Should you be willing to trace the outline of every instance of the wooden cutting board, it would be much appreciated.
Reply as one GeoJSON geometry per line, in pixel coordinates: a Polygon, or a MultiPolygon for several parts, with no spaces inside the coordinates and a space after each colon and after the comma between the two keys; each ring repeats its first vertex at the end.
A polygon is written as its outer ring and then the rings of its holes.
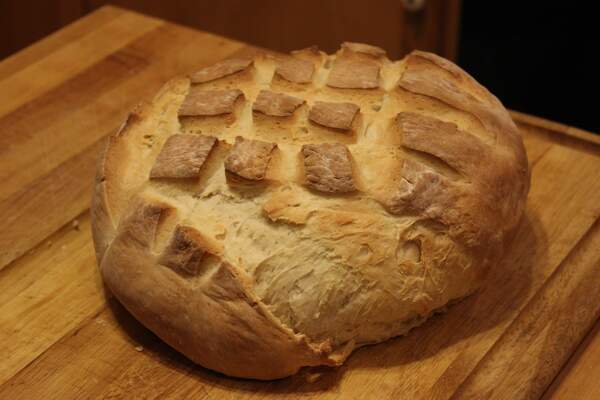
{"type": "Polygon", "coordinates": [[[291,378],[273,382],[255,382],[228,378],[192,365],[136,322],[115,300],[106,297],[95,264],[88,211],[95,160],[103,138],[114,130],[135,102],[151,96],[168,78],[229,56],[255,51],[245,44],[108,6],[0,63],[0,399],[101,398],[290,399],[405,399],[492,398],[503,399],[540,398],[600,314],[600,138],[582,131],[515,113],[524,136],[532,171],[532,184],[526,215],[503,262],[490,276],[484,289],[406,336],[357,351],[342,368],[305,370],[291,378]]]}

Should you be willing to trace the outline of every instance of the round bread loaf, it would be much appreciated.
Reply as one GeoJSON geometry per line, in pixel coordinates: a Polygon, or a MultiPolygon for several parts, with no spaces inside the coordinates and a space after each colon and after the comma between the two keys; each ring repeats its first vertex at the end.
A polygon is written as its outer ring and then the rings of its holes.
{"type": "Polygon", "coordinates": [[[471,293],[480,286],[487,271],[499,261],[506,238],[521,218],[529,186],[529,171],[521,136],[501,102],[455,64],[431,53],[416,51],[399,61],[390,61],[380,47],[346,42],[334,56],[309,48],[281,56],[229,59],[168,82],[152,101],[138,106],[115,135],[110,137],[99,163],[93,202],[93,233],[101,274],[108,288],[133,315],[159,337],[198,364],[231,376],[264,379],[285,377],[305,366],[340,365],[355,348],[401,335],[450,303],[471,293]]]}

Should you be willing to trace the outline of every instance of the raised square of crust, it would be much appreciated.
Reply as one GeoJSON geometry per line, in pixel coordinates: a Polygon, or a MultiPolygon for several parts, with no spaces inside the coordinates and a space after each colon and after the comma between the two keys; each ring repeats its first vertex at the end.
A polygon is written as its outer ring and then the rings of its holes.
{"type": "Polygon", "coordinates": [[[162,148],[150,173],[150,178],[195,178],[199,177],[202,167],[216,143],[216,138],[209,136],[190,134],[177,134],[168,138],[162,148]]]}
{"type": "Polygon", "coordinates": [[[238,136],[232,149],[225,161],[225,170],[245,179],[255,181],[263,180],[265,176],[273,150],[278,146],[274,143],[270,143],[257,140],[249,140],[238,136]]]}
{"type": "Polygon", "coordinates": [[[140,248],[149,248],[153,245],[156,238],[157,229],[163,220],[176,213],[176,209],[169,204],[160,200],[154,198],[143,196],[136,196],[129,200],[130,212],[123,218],[119,221],[118,232],[118,236],[130,246],[140,248]]]}
{"type": "Polygon", "coordinates": [[[262,89],[253,105],[253,111],[261,112],[266,115],[281,117],[291,116],[297,108],[299,108],[304,102],[304,100],[299,98],[262,89]]]}
{"type": "Polygon", "coordinates": [[[482,165],[493,160],[488,147],[483,144],[480,139],[467,132],[461,130],[453,123],[445,122],[435,118],[408,112],[402,112],[397,115],[396,120],[402,132],[402,145],[407,148],[431,155],[447,164],[450,168],[461,172],[473,178],[482,172],[482,165]]]}
{"type": "Polygon", "coordinates": [[[433,206],[437,206],[437,209],[445,210],[449,206],[448,201],[454,201],[455,192],[450,189],[450,182],[442,175],[419,162],[406,159],[403,163],[401,174],[401,178],[395,187],[390,187],[386,192],[386,198],[384,202],[385,207],[393,214],[399,214],[418,211],[422,212],[433,206]]]}
{"type": "Polygon", "coordinates": [[[326,127],[345,130],[349,130],[355,117],[360,109],[356,104],[350,103],[338,103],[317,101],[310,109],[308,118],[312,121],[318,124],[326,127]]]}
{"type": "Polygon", "coordinates": [[[159,258],[159,263],[168,267],[180,274],[190,276],[197,275],[199,271],[201,262],[206,251],[206,246],[203,245],[204,240],[201,234],[194,228],[187,226],[178,225],[169,243],[159,258]]]}
{"type": "Polygon", "coordinates": [[[188,116],[212,116],[232,113],[234,110],[235,101],[244,94],[239,89],[225,90],[201,90],[196,87],[191,87],[179,110],[178,114],[183,117],[188,116]]]}
{"type": "Polygon", "coordinates": [[[370,60],[364,60],[356,58],[350,58],[342,57],[335,60],[331,71],[328,78],[327,85],[336,88],[359,89],[371,89],[378,88],[379,84],[379,73],[380,67],[377,62],[370,60]]]}
{"type": "Polygon", "coordinates": [[[304,168],[307,185],[311,188],[322,192],[331,193],[345,193],[355,191],[356,189],[353,178],[352,165],[349,151],[346,146],[338,143],[325,143],[321,144],[307,144],[302,147],[302,153],[304,160],[304,168]]]}
{"type": "Polygon", "coordinates": [[[456,109],[469,113],[478,119],[486,130],[495,135],[501,132],[507,132],[516,135],[517,130],[509,115],[502,106],[498,99],[478,83],[467,73],[447,60],[430,53],[414,51],[406,57],[406,67],[398,83],[399,87],[413,93],[434,98],[456,109]]]}
{"type": "Polygon", "coordinates": [[[234,58],[222,61],[207,67],[203,68],[191,75],[190,79],[192,83],[203,83],[215,80],[244,70],[252,64],[253,60],[250,58],[234,58]]]}
{"type": "Polygon", "coordinates": [[[379,47],[371,45],[361,43],[351,42],[344,42],[341,46],[343,50],[348,50],[352,52],[364,54],[369,55],[375,57],[381,57],[386,55],[386,51],[379,47]]]}
{"type": "Polygon", "coordinates": [[[317,46],[313,46],[299,50],[295,50],[290,53],[293,57],[309,61],[315,63],[317,67],[321,65],[325,58],[326,58],[327,54],[319,50],[317,46]]]}
{"type": "Polygon", "coordinates": [[[311,82],[314,71],[314,65],[312,62],[293,57],[283,57],[278,60],[278,65],[275,71],[275,74],[290,82],[299,83],[307,83],[311,82]]]}

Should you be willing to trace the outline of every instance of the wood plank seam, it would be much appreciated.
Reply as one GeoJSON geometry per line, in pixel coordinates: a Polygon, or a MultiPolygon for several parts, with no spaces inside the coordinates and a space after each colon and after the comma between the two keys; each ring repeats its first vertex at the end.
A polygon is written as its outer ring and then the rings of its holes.
{"type": "MultiPolygon", "coordinates": [[[[56,171],[66,164],[73,161],[77,157],[82,154],[88,153],[94,146],[98,146],[99,142],[105,139],[108,135],[113,133],[116,128],[118,124],[116,124],[114,129],[111,128],[108,132],[103,134],[101,138],[94,142],[90,145],[86,147],[82,150],[58,164],[52,169],[42,176],[37,178],[34,182],[42,180],[56,173],[56,171]]],[[[143,36],[114,52],[108,55],[94,64],[88,67],[92,68],[96,65],[103,62],[105,60],[115,56],[115,55],[122,51],[129,46],[134,46],[139,42],[143,40],[157,30],[152,30],[154,31],[149,32],[143,36]]],[[[229,57],[239,52],[241,49],[236,48],[232,50],[225,53],[224,58],[229,57]]],[[[35,243],[32,247],[46,238],[51,235],[62,227],[64,225],[61,225],[39,240],[39,242],[35,243]]],[[[69,82],[76,78],[80,74],[77,74],[61,84],[61,86],[68,85],[68,81],[69,82]]],[[[123,116],[129,110],[123,109],[123,116]]],[[[27,252],[31,247],[21,253],[22,254],[27,252]]],[[[90,186],[92,181],[92,177],[90,177],[90,186]]],[[[17,259],[20,257],[18,255],[13,259],[17,259]]],[[[31,187],[32,182],[27,185],[31,187]]],[[[0,269],[4,268],[0,264],[0,269]]],[[[26,190],[25,186],[22,190],[26,190]]],[[[84,71],[80,72],[84,74],[84,71]]],[[[91,197],[91,191],[90,193],[90,199],[91,197]]],[[[153,96],[149,96],[150,98],[153,96]]],[[[13,261],[11,260],[9,263],[13,261]]]]}
{"type": "Polygon", "coordinates": [[[17,372],[34,357],[75,327],[105,304],[105,296],[96,266],[91,238],[89,212],[78,217],[78,224],[68,225],[53,235],[33,252],[24,255],[16,265],[8,271],[0,271],[0,298],[2,299],[0,319],[0,353],[7,353],[0,365],[0,383],[3,383],[17,372]],[[36,327],[44,329],[37,332],[36,327]]]}
{"type": "MultiPolygon", "coordinates": [[[[53,110],[52,100],[57,96],[62,96],[60,107],[69,106],[69,119],[74,116],[85,117],[85,113],[91,113],[90,106],[101,97],[115,92],[117,85],[126,83],[135,78],[134,74],[142,73],[149,65],[149,61],[138,58],[134,53],[124,48],[108,55],[94,64],[72,76],[55,88],[23,104],[9,114],[0,117],[0,126],[3,132],[0,143],[6,145],[6,151],[21,153],[26,146],[42,147],[46,150],[38,150],[38,154],[47,154],[49,146],[39,146],[40,142],[47,141],[46,133],[54,133],[57,125],[65,123],[66,118],[58,117],[43,128],[47,130],[36,132],[34,137],[23,139],[23,135],[28,133],[31,125],[26,122],[37,115],[41,121],[49,118],[47,110],[53,110]],[[69,92],[78,90],[83,83],[100,70],[110,69],[115,84],[98,79],[88,87],[95,98],[88,103],[85,98],[76,99],[76,96],[70,96],[69,92]]],[[[25,180],[23,174],[11,176],[12,172],[19,166],[23,168],[27,166],[26,161],[30,161],[31,155],[26,156],[22,155],[17,158],[8,153],[6,157],[0,164],[7,167],[12,165],[13,169],[5,168],[0,174],[8,188],[12,187],[11,182],[18,182],[22,188],[32,183],[25,180]]],[[[3,188],[0,192],[0,201],[12,195],[3,188]]],[[[55,163],[58,156],[48,157],[55,163]]],[[[47,157],[39,157],[45,164],[47,157]]],[[[5,151],[0,150],[0,155],[5,151]]]]}
{"type": "MultiPolygon", "coordinates": [[[[89,208],[89,203],[86,208],[87,209],[82,210],[70,218],[61,225],[47,234],[39,238],[37,242],[33,242],[32,246],[26,249],[20,250],[16,253],[17,255],[4,265],[0,264],[0,271],[12,264],[24,254],[25,254],[33,248],[41,244],[45,240],[57,232],[70,222],[77,215],[79,215],[89,208]]],[[[38,178],[36,181],[41,181],[53,175],[65,165],[67,165],[71,162],[92,149],[107,139],[105,138],[115,130],[111,130],[109,134],[105,134],[91,145],[87,147],[81,152],[66,160],[57,166],[48,173],[43,176],[38,178]]],[[[89,194],[91,204],[91,197],[92,193],[90,189],[89,194]]],[[[90,175],[90,185],[91,185],[93,177],[90,175]]],[[[25,188],[21,191],[26,192],[28,188],[25,188]]]]}
{"type": "Polygon", "coordinates": [[[61,341],[66,339],[77,334],[78,331],[82,329],[104,312],[108,306],[108,303],[104,303],[102,306],[98,308],[96,312],[91,314],[87,318],[82,321],[80,325],[73,327],[70,331],[66,332],[63,336],[57,339],[53,344],[49,346],[33,358],[28,362],[19,370],[14,372],[14,374],[8,379],[3,382],[0,387],[6,386],[10,386],[10,382],[22,371],[27,369],[33,364],[55,345],[61,341]]]}
{"type": "Polygon", "coordinates": [[[581,340],[576,344],[575,349],[569,356],[565,361],[562,367],[558,371],[551,381],[549,383],[545,389],[540,397],[542,399],[546,398],[556,381],[560,375],[570,363],[577,354],[580,346],[584,344],[589,335],[593,334],[595,329],[595,325],[600,322],[600,313],[594,323],[590,327],[582,336],[581,340]]]}
{"type": "MultiPolygon", "coordinates": [[[[41,101],[44,107],[50,100],[50,96],[55,94],[60,95],[62,90],[69,89],[73,81],[79,78],[84,79],[86,73],[90,71],[95,71],[98,66],[110,60],[116,63],[120,62],[120,57],[124,57],[126,62],[130,61],[134,65],[124,67],[125,69],[135,67],[135,64],[141,64],[138,68],[142,68],[149,64],[152,68],[152,75],[156,77],[159,64],[153,64],[150,62],[154,60],[153,54],[147,55],[148,60],[143,57],[137,56],[140,60],[135,59],[137,54],[136,47],[139,43],[143,43],[149,37],[159,36],[160,32],[154,31],[156,35],[152,36],[151,32],[141,37],[123,48],[111,53],[88,68],[73,76],[62,84],[49,94],[45,93],[30,101],[20,107],[15,111],[0,119],[0,122],[9,123],[15,123],[19,124],[21,133],[26,133],[23,122],[27,114],[29,115],[30,108],[36,105],[41,101]]],[[[77,86],[72,89],[80,89],[77,86]]],[[[233,53],[238,51],[234,49],[233,53]]],[[[0,197],[4,196],[0,193],[0,197]]],[[[112,92],[119,93],[113,90],[112,92]]],[[[46,119],[49,116],[45,115],[46,119]]],[[[115,121],[115,126],[118,125],[115,121]]],[[[188,30],[187,28],[180,28],[188,30]]],[[[114,89],[110,87],[108,89],[114,89]]]]}
{"type": "Polygon", "coordinates": [[[0,278],[10,270],[14,265],[18,263],[21,258],[27,254],[34,253],[43,246],[44,246],[46,241],[53,236],[73,223],[74,220],[79,220],[83,218],[85,214],[89,212],[89,208],[84,209],[78,214],[64,223],[55,230],[50,233],[38,242],[25,251],[19,256],[13,259],[8,263],[4,265],[5,266],[0,265],[0,278]]]}
{"type": "MultiPolygon", "coordinates": [[[[480,359],[463,381],[456,389],[455,393],[460,392],[461,390],[477,371],[486,361],[506,335],[510,332],[511,328],[530,307],[539,297],[543,295],[544,290],[560,272],[574,255],[578,252],[580,248],[589,238],[593,234],[597,234],[600,227],[600,215],[591,226],[586,231],[569,251],[565,257],[561,260],[559,264],[527,303],[523,307],[494,343],[480,359]]],[[[556,371],[553,379],[555,379],[567,362],[565,361],[560,368],[556,371]]],[[[583,340],[589,331],[589,328],[582,336],[579,343],[583,340]]],[[[546,385],[545,392],[550,386],[551,382],[546,385]]],[[[599,314],[596,319],[600,318],[599,314]]],[[[572,351],[571,356],[575,353],[572,351]]],[[[454,399],[455,395],[450,398],[454,399]]],[[[593,324],[590,326],[593,328],[593,324]]]]}
{"type": "Polygon", "coordinates": [[[24,68],[31,64],[31,60],[39,59],[44,57],[62,47],[78,39],[84,34],[89,33],[89,29],[96,29],[108,23],[113,19],[124,13],[123,9],[112,6],[103,6],[95,12],[86,15],[58,30],[7,57],[0,62],[0,75],[3,79],[17,73],[24,68]]]}
{"type": "Polygon", "coordinates": [[[597,400],[600,396],[600,387],[597,383],[597,379],[600,374],[600,317],[592,329],[578,347],[569,360],[569,364],[565,366],[544,394],[541,400],[560,399],[567,398],[565,395],[570,396],[568,398],[597,400]]]}
{"type": "MultiPolygon", "coordinates": [[[[551,263],[545,263],[543,268],[545,271],[544,279],[539,279],[540,283],[546,280],[558,266],[567,256],[573,245],[583,237],[584,235],[595,222],[598,217],[600,210],[595,207],[591,208],[592,213],[585,213],[592,218],[587,217],[587,222],[580,227],[582,228],[576,237],[574,237],[569,241],[570,245],[569,246],[565,246],[567,251],[561,253],[560,257],[554,257],[551,263]]],[[[478,378],[484,373],[489,373],[491,369],[487,368],[484,372],[480,367],[481,359],[487,351],[493,352],[493,349],[482,349],[477,353],[481,354],[476,357],[472,357],[473,361],[464,372],[464,374],[457,375],[452,373],[452,369],[446,369],[445,375],[455,376],[457,378],[451,384],[458,386],[470,377],[466,374],[478,376],[478,378]]],[[[535,177],[540,178],[540,169],[544,169],[544,165],[539,165],[535,168],[533,168],[534,182],[536,182],[532,187],[532,192],[530,193],[529,206],[533,206],[542,199],[538,196],[539,192],[538,188],[544,188],[544,182],[537,181],[535,177]]],[[[498,332],[498,336],[495,336],[494,341],[491,343],[502,341],[500,335],[504,332],[508,331],[509,327],[505,324],[510,324],[524,308],[529,300],[525,298],[525,302],[520,303],[513,307],[514,312],[498,332]]],[[[571,153],[571,156],[577,156],[578,152],[572,151],[566,147],[558,146],[553,146],[554,152],[551,152],[542,159],[554,159],[553,155],[564,153],[571,153]]],[[[552,220],[549,216],[545,219],[546,221],[540,229],[548,228],[552,220]]],[[[586,159],[592,163],[589,165],[595,165],[595,159],[586,155],[582,155],[582,159],[586,159]]],[[[526,297],[528,298],[541,289],[541,285],[540,285],[526,297]]],[[[560,304],[557,303],[553,305],[556,309],[560,309],[560,304]]],[[[549,179],[556,179],[556,183],[560,181],[559,177],[553,177],[549,179]]],[[[457,363],[464,369],[465,364],[457,363]]],[[[485,366],[489,368],[490,363],[485,364],[485,366]]],[[[447,398],[445,396],[440,394],[441,398],[447,398]]],[[[444,388],[443,384],[437,387],[444,388]]],[[[560,203],[554,204],[555,208],[560,203]]],[[[556,242],[561,243],[558,238],[556,242]]],[[[550,175],[546,175],[546,180],[550,175]]],[[[586,254],[589,252],[582,252],[586,254]]],[[[548,164],[546,163],[539,163],[542,164],[548,164]]],[[[540,204],[543,205],[544,201],[540,204]]],[[[581,192],[585,192],[583,189],[581,192]]],[[[529,249],[524,251],[530,251],[529,249]]],[[[535,251],[531,252],[535,254],[535,251]]],[[[506,350],[506,347],[502,348],[506,350]]],[[[472,389],[472,386],[468,387],[472,389]]],[[[588,204],[592,205],[591,202],[588,204]]],[[[549,194],[552,192],[547,192],[549,194]]],[[[542,192],[545,192],[543,189],[542,192]]]]}
{"type": "MultiPolygon", "coordinates": [[[[82,328],[90,322],[88,321],[90,320],[86,319],[86,322],[83,323],[76,328],[77,329],[84,329],[82,328]]],[[[588,231],[589,233],[589,228],[584,235],[582,235],[581,239],[577,242],[579,243],[586,235],[588,231]]],[[[42,354],[49,350],[54,344],[50,346],[42,353],[42,354]]],[[[565,257],[566,260],[569,257],[570,251],[565,257]]],[[[87,212],[87,210],[85,211],[84,210],[82,214],[83,214],[87,212]]],[[[101,310],[105,309],[107,307],[103,307],[101,310]]],[[[61,340],[62,338],[61,338],[57,340],[57,342],[61,340]]],[[[63,338],[66,337],[68,334],[64,336],[63,337],[63,338]]],[[[560,262],[562,263],[565,261],[564,260],[560,262]]],[[[539,159],[543,158],[544,157],[540,157],[539,159]]],[[[99,140],[103,140],[105,139],[101,139],[99,140]]]]}
{"type": "Polygon", "coordinates": [[[143,18],[132,14],[125,14],[121,17],[115,19],[106,25],[85,35],[79,40],[61,47],[54,52],[42,59],[30,64],[17,73],[8,78],[0,80],[0,89],[12,97],[10,103],[0,103],[0,115],[5,115],[13,111],[22,104],[62,84],[65,80],[63,75],[65,72],[73,74],[98,61],[97,57],[101,58],[126,46],[132,42],[162,26],[166,23],[150,17],[143,18]],[[64,60],[82,53],[85,57],[81,58],[79,63],[68,63],[64,60]],[[38,76],[43,73],[45,80],[32,81],[31,76],[38,76]],[[111,40],[109,33],[113,36],[123,37],[122,42],[111,40]],[[97,43],[101,38],[103,46],[99,47],[97,43]],[[140,26],[136,30],[134,23],[140,26]]]}
{"type": "MultiPolygon", "coordinates": [[[[595,224],[597,224],[598,220],[596,220],[592,226],[595,224]]],[[[586,235],[588,231],[586,231],[586,232],[582,237],[582,238],[586,236],[584,235],[586,235]]],[[[568,253],[566,257],[565,258],[565,259],[568,258],[570,253],[568,253]]],[[[84,326],[86,324],[82,324],[82,326],[80,328],[84,326]]]]}

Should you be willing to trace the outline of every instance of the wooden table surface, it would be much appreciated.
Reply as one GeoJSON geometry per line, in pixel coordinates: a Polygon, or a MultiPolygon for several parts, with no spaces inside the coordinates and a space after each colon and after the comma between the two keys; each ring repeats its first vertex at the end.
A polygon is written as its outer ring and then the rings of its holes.
{"type": "Polygon", "coordinates": [[[532,169],[532,185],[526,216],[502,265],[491,274],[486,288],[402,338],[359,350],[342,368],[306,370],[291,378],[269,383],[227,378],[194,366],[158,340],[104,292],[95,264],[88,211],[96,158],[104,137],[113,132],[136,102],[149,97],[169,78],[232,55],[256,51],[245,44],[112,7],[105,7],[0,63],[0,355],[0,399],[193,397],[198,399],[263,398],[511,398],[599,399],[600,395],[600,239],[600,138],[584,131],[517,113],[513,114],[523,133],[532,169]]]}

